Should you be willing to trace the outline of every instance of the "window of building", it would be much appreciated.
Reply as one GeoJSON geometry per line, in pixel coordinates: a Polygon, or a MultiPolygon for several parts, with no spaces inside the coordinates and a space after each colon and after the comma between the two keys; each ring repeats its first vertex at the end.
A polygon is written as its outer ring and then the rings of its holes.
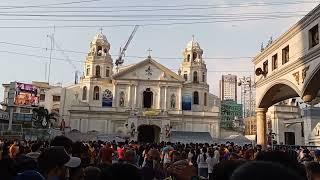
{"type": "Polygon", "coordinates": [[[193,104],[198,105],[199,103],[199,94],[196,90],[193,94],[193,104]]]}
{"type": "Polygon", "coordinates": [[[90,74],[90,70],[89,66],[86,70],[86,76],[89,76],[90,74]]]}
{"type": "Polygon", "coordinates": [[[56,102],[60,101],[60,96],[53,95],[53,101],[56,102]]]}
{"type": "Polygon", "coordinates": [[[309,48],[311,48],[319,44],[319,32],[318,25],[315,26],[309,30],[309,48]]]}
{"type": "Polygon", "coordinates": [[[96,71],[95,76],[97,77],[101,77],[100,74],[100,66],[98,64],[96,67],[96,71]]]}
{"type": "Polygon", "coordinates": [[[289,45],[287,46],[283,49],[282,50],[282,64],[284,64],[288,62],[289,62],[289,45]]]}
{"type": "Polygon", "coordinates": [[[263,64],[263,70],[266,76],[268,73],[268,60],[266,60],[263,64]]]}
{"type": "Polygon", "coordinates": [[[190,54],[188,54],[187,57],[187,62],[190,62],[190,54]]]}
{"type": "Polygon", "coordinates": [[[40,101],[45,101],[45,94],[40,94],[40,99],[39,97],[40,101]]]}
{"type": "Polygon", "coordinates": [[[85,85],[83,88],[82,100],[87,100],[87,88],[85,85]]]}
{"type": "Polygon", "coordinates": [[[186,82],[188,80],[188,76],[187,71],[185,71],[183,76],[186,82]]]}
{"type": "Polygon", "coordinates": [[[198,75],[197,71],[194,71],[193,76],[193,81],[194,83],[198,83],[198,75]]]}
{"type": "Polygon", "coordinates": [[[278,58],[277,54],[276,54],[272,56],[272,70],[273,70],[277,69],[278,65],[278,58]]]}
{"type": "Polygon", "coordinates": [[[195,61],[197,57],[197,53],[195,52],[193,52],[193,61],[195,61]]]}
{"type": "Polygon", "coordinates": [[[93,96],[93,100],[99,100],[100,92],[99,91],[99,87],[97,86],[94,87],[93,96]]]}
{"type": "Polygon", "coordinates": [[[203,72],[202,77],[202,82],[206,82],[206,74],[207,73],[203,72]]]}
{"type": "Polygon", "coordinates": [[[204,106],[207,106],[207,93],[204,93],[204,106]]]}
{"type": "Polygon", "coordinates": [[[110,68],[108,66],[106,69],[106,77],[110,77],[110,68]]]}

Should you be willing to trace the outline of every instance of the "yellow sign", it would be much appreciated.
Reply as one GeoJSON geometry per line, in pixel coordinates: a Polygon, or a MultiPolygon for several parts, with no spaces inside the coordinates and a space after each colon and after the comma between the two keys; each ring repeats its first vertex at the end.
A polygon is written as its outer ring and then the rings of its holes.
{"type": "Polygon", "coordinates": [[[155,116],[159,115],[159,111],[150,110],[148,111],[144,111],[143,114],[145,116],[155,116]]]}

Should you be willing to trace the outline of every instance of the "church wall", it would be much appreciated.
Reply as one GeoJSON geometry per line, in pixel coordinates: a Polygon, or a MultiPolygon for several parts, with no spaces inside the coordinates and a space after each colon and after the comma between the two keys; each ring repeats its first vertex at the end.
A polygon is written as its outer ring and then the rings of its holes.
{"type": "Polygon", "coordinates": [[[81,93],[78,85],[77,85],[61,89],[61,97],[60,108],[59,113],[60,111],[60,117],[65,120],[66,124],[66,126],[70,126],[71,125],[69,119],[69,115],[70,115],[69,111],[71,107],[71,105],[76,103],[76,101],[77,95],[79,99],[80,98],[79,96],[81,93]]]}

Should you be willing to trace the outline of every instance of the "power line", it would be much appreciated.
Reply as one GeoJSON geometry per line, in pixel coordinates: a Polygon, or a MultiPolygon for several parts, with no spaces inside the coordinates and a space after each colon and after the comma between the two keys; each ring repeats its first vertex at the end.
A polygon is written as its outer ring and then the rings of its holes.
{"type": "MultiPolygon", "coordinates": [[[[269,20],[275,20],[287,18],[294,18],[292,17],[285,17],[281,18],[277,17],[265,17],[263,18],[253,18],[241,19],[229,20],[209,21],[203,21],[183,22],[163,23],[155,23],[135,24],[127,24],[107,25],[59,25],[61,26],[56,25],[55,28],[92,28],[111,27],[131,27],[135,25],[144,26],[166,26],[181,25],[185,25],[204,24],[225,23],[234,22],[243,22],[250,21],[269,20]]],[[[0,29],[46,29],[51,28],[54,26],[0,26],[0,29]]]]}
{"type": "MultiPolygon", "coordinates": [[[[48,48],[44,48],[44,47],[30,45],[15,43],[8,42],[2,41],[0,41],[0,44],[4,44],[17,46],[30,48],[46,50],[50,50],[48,48]]],[[[241,56],[237,57],[202,57],[205,59],[217,60],[228,59],[251,59],[254,57],[248,56],[241,56]]],[[[51,50],[58,51],[69,52],[73,53],[88,54],[85,52],[75,51],[71,50],[53,49],[51,50]]],[[[152,58],[161,59],[166,59],[170,60],[171,59],[176,59],[181,60],[184,58],[180,57],[158,57],[156,56],[152,58]]],[[[125,57],[138,58],[146,58],[146,56],[142,56],[132,55],[133,56],[128,55],[125,57]]],[[[117,57],[117,55],[112,55],[113,57],[117,57]]]]}
{"type": "MultiPolygon", "coordinates": [[[[0,52],[6,53],[19,55],[32,57],[44,59],[48,59],[45,61],[47,61],[51,58],[47,56],[43,56],[31,54],[22,53],[14,52],[10,51],[0,50],[0,52]]],[[[213,73],[213,72],[217,73],[230,72],[247,73],[253,73],[253,71],[233,71],[235,70],[229,71],[209,71],[211,70],[207,71],[207,72],[211,72],[213,73]]],[[[57,58],[53,57],[51,57],[52,60],[57,61],[62,61],[68,63],[66,60],[66,59],[57,58]]],[[[76,62],[83,63],[83,61],[75,60],[70,60],[76,62]]],[[[179,69],[169,69],[173,71],[174,71],[179,69]]]]}
{"type": "Polygon", "coordinates": [[[22,6],[0,6],[1,7],[0,9],[16,9],[33,8],[44,8],[49,6],[64,5],[70,5],[75,4],[86,3],[91,2],[100,1],[102,0],[82,0],[80,1],[66,2],[60,3],[46,4],[42,5],[38,5],[22,6]]]}
{"type": "MultiPolygon", "coordinates": [[[[95,8],[99,9],[106,8],[110,9],[111,8],[165,8],[186,7],[202,7],[223,8],[244,7],[259,6],[263,6],[294,5],[304,4],[315,3],[319,3],[315,1],[293,1],[291,2],[255,2],[249,3],[245,2],[241,3],[225,4],[191,4],[185,5],[187,4],[175,5],[139,5],[117,6],[56,6],[57,4],[36,5],[32,6],[0,6],[0,9],[4,9],[9,8],[13,9],[18,8],[57,8],[55,9],[62,8],[68,8],[91,9],[95,8]]],[[[81,1],[65,3],[61,3],[60,5],[74,4],[79,3],[98,1],[100,0],[88,0],[86,1],[81,1]]]]}

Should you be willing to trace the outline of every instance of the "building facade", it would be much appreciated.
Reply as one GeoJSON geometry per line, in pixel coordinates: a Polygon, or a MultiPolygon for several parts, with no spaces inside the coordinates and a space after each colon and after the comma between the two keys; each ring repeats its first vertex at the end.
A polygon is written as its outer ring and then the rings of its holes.
{"type": "Polygon", "coordinates": [[[84,76],[80,79],[80,83],[72,86],[68,87],[62,89],[60,105],[60,115],[72,129],[76,129],[82,132],[96,131],[109,134],[114,133],[122,133],[127,134],[133,139],[149,142],[163,140],[168,137],[170,131],[180,131],[209,132],[214,137],[219,137],[219,108],[215,104],[219,104],[214,96],[209,93],[209,86],[207,83],[207,71],[205,62],[202,57],[203,51],[200,47],[199,43],[193,40],[189,42],[183,52],[183,59],[178,73],[173,72],[159,63],[150,56],[136,64],[124,66],[117,68],[113,68],[113,61],[109,53],[110,45],[105,35],[99,33],[94,38],[90,44],[90,49],[84,64],[84,76]]]}
{"type": "Polygon", "coordinates": [[[242,105],[237,103],[236,101],[230,100],[223,100],[225,101],[221,101],[221,122],[220,124],[222,128],[230,128],[228,129],[235,127],[234,125],[237,124],[243,124],[238,122],[241,121],[242,121],[242,105]]]}
{"type": "Polygon", "coordinates": [[[220,96],[222,101],[225,100],[232,100],[237,102],[237,77],[238,76],[229,74],[227,75],[222,75],[222,78],[220,82],[220,96]]]}

